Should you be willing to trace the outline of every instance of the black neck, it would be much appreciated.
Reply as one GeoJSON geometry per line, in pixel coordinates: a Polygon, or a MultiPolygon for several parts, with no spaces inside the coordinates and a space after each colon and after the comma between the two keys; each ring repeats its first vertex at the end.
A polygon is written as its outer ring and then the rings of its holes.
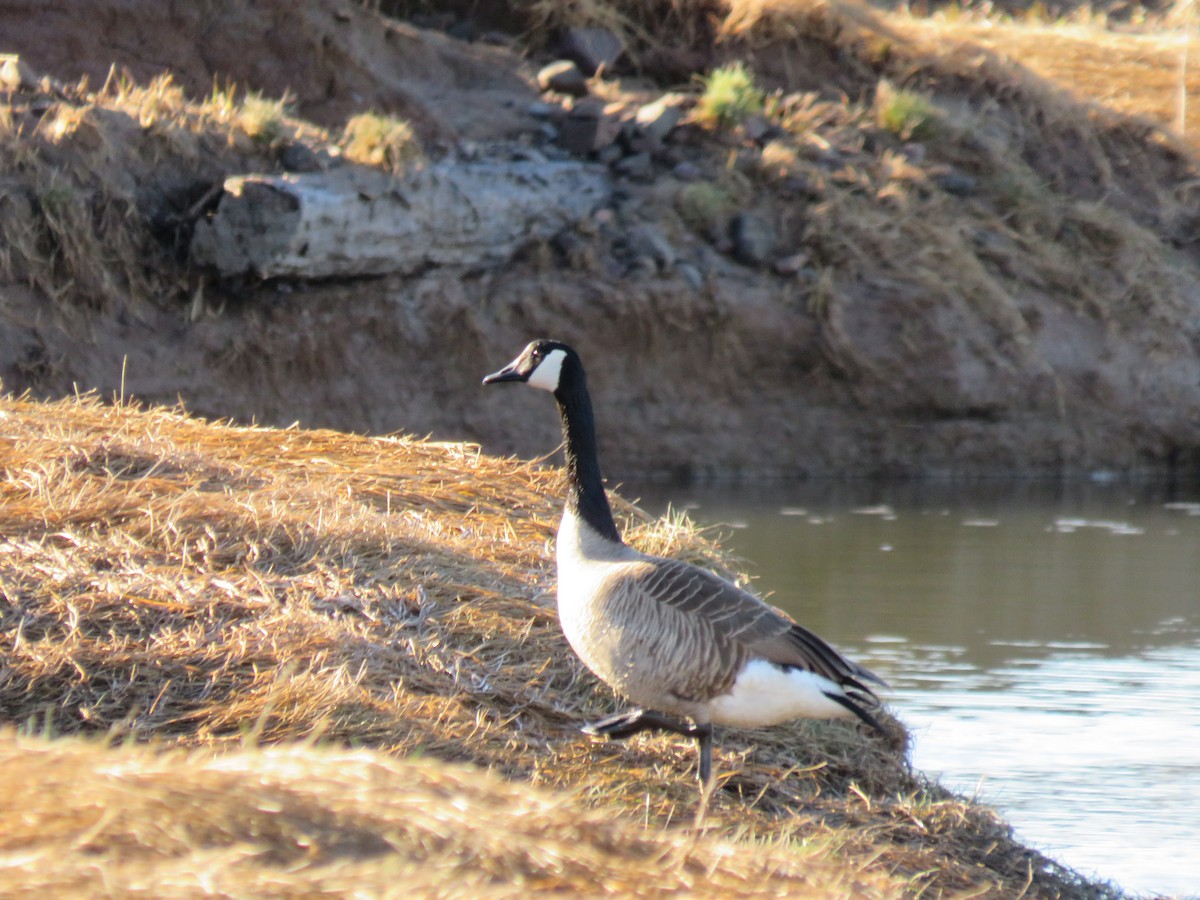
{"type": "Polygon", "coordinates": [[[620,543],[621,539],[608,502],[600,471],[596,446],[594,417],[582,367],[573,367],[574,371],[564,373],[564,377],[555,393],[562,421],[568,485],[567,506],[601,536],[620,543]]]}

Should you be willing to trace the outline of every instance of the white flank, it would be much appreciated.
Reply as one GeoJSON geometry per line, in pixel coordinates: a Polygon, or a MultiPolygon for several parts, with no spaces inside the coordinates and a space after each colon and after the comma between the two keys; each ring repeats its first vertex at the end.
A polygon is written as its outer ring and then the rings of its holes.
{"type": "Polygon", "coordinates": [[[799,718],[841,718],[853,716],[851,712],[829,698],[825,693],[842,694],[842,689],[825,677],[803,670],[782,668],[764,660],[751,660],[737,677],[731,691],[710,701],[708,707],[713,723],[746,728],[763,727],[799,718]]]}
{"type": "Polygon", "coordinates": [[[566,355],[564,351],[556,349],[549,353],[528,378],[527,385],[552,392],[558,389],[561,367],[566,355]]]}

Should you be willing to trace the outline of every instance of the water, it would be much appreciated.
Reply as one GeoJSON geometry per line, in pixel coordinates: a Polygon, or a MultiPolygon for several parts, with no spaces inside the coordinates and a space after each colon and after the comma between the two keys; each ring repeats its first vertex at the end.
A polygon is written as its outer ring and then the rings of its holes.
{"type": "Polygon", "coordinates": [[[1078,871],[1114,881],[1127,891],[1143,894],[1200,895],[1200,491],[1111,483],[1056,485],[1009,483],[967,487],[824,483],[746,488],[622,488],[654,512],[681,505],[700,523],[723,523],[724,544],[745,559],[757,591],[891,682],[890,704],[915,733],[914,764],[951,788],[1000,808],[1023,840],[1078,871]]]}

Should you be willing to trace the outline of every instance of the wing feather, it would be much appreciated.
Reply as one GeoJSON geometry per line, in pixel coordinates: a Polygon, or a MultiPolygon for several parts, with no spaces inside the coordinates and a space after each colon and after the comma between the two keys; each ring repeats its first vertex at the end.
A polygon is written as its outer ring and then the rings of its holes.
{"type": "MultiPolygon", "coordinates": [[[[717,681],[731,680],[742,663],[757,656],[783,666],[794,667],[819,674],[858,695],[856,699],[874,705],[880,702],[866,682],[885,683],[863,667],[845,659],[820,637],[799,625],[757,597],[712,573],[682,561],[647,557],[629,571],[637,573],[625,585],[626,590],[660,610],[657,614],[674,620],[666,631],[687,636],[681,643],[694,653],[706,647],[714,658],[703,661],[692,656],[693,665],[686,667],[691,672],[722,670],[717,681]]],[[[706,688],[698,683],[692,689],[702,692],[706,688]]],[[[707,687],[725,689],[715,684],[707,687]]]]}

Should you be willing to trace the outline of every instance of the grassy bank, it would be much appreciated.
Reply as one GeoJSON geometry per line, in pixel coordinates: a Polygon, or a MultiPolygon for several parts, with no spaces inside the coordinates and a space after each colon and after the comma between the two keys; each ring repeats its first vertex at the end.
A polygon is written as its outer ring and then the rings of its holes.
{"type": "MultiPolygon", "coordinates": [[[[0,758],[0,884],[13,891],[176,896],[205,891],[250,895],[331,892],[505,895],[552,889],[616,895],[654,889],[704,894],[1096,896],[1106,892],[1017,843],[996,814],[932,785],[905,764],[906,732],[894,718],[888,745],[845,723],[803,723],[756,733],[724,732],[716,758],[723,780],[703,836],[689,829],[695,796],[692,746],[667,735],[597,746],[578,735],[577,723],[615,708],[615,699],[576,664],[561,635],[552,609],[552,545],[561,475],[550,466],[487,457],[468,445],[207,424],[179,412],[77,399],[48,404],[10,398],[0,401],[0,758]]],[[[683,519],[653,520],[617,499],[630,542],[648,550],[728,566],[718,547],[683,519]]]]}

